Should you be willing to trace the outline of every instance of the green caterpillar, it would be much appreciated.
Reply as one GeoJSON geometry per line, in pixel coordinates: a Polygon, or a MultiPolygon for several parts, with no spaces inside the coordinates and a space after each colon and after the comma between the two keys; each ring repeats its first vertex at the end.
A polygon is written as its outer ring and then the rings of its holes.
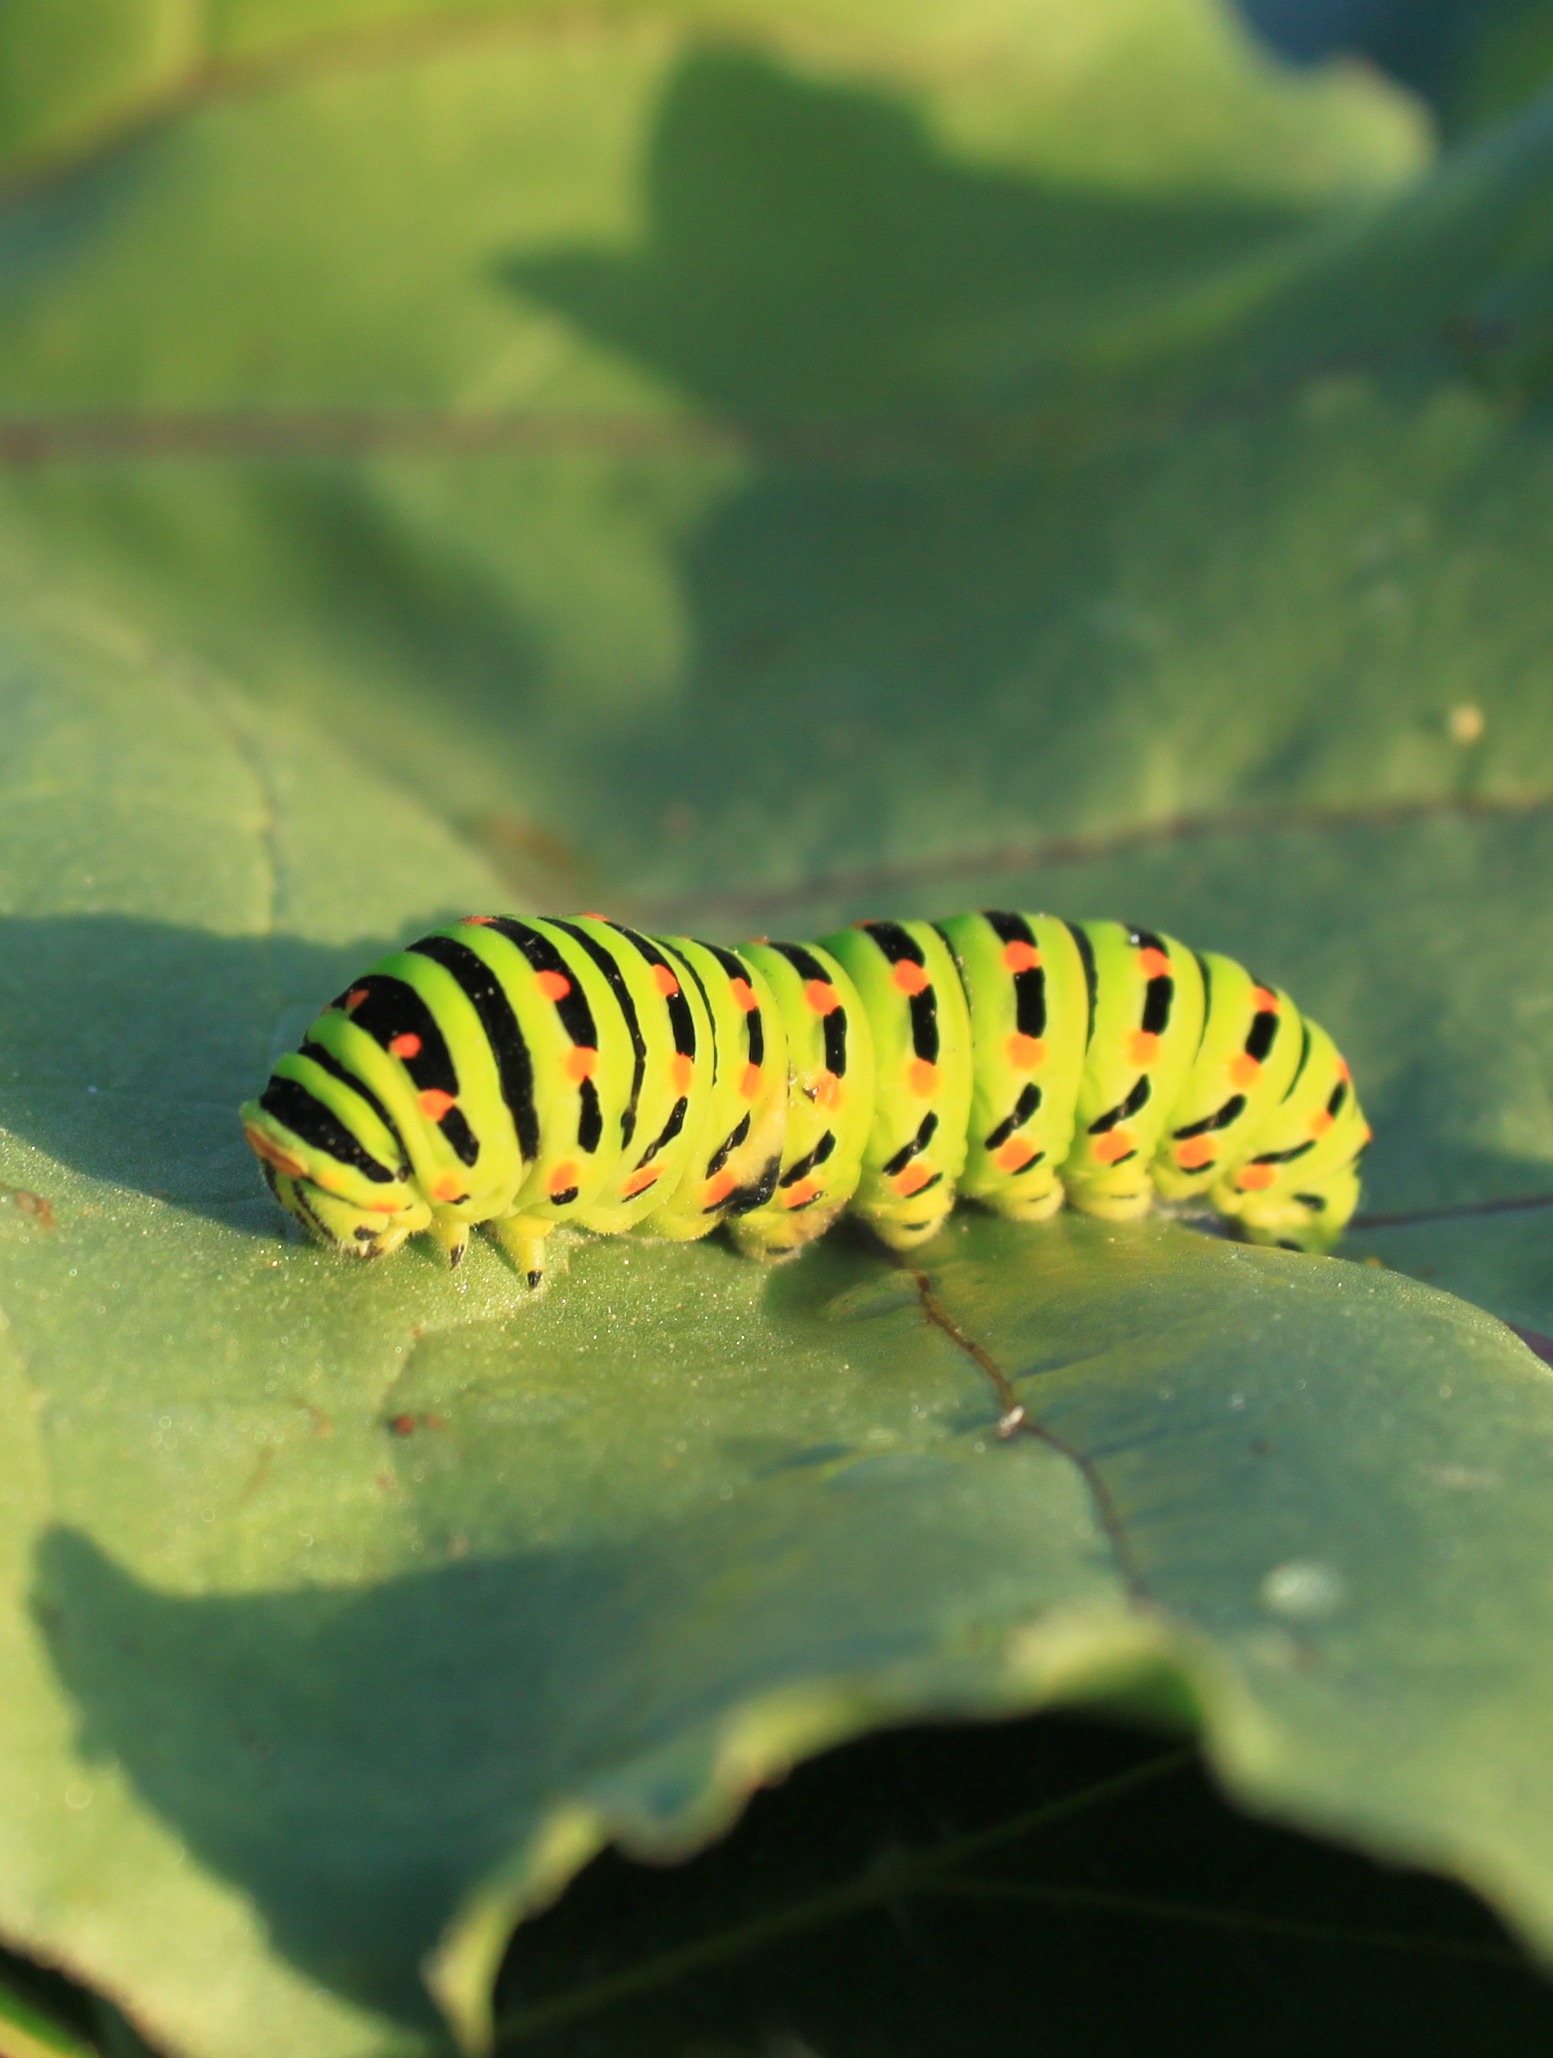
{"type": "Polygon", "coordinates": [[[1156,1193],[1173,1202],[1207,1199],[1249,1239],[1310,1251],[1330,1247],[1358,1204],[1357,1161],[1369,1137],[1345,1064],[1326,1033],[1235,962],[1120,923],[990,911],[931,922],[868,921],[812,945],[760,941],[731,950],[681,937],[654,939],[597,915],[558,919],[473,916],[381,959],[322,1014],[241,1117],[275,1198],[315,1236],[345,1253],[378,1258],[424,1230],[458,1263],[473,1225],[486,1225],[533,1288],[544,1280],[546,1239],[558,1224],[692,1240],[725,1223],[741,1251],[771,1258],[796,1251],[850,1208],[892,1249],[910,1249],[939,1229],[959,1193],[1016,1220],[1042,1220],[1064,1204],[1116,1221],[1146,1214],[1156,1193]]]}

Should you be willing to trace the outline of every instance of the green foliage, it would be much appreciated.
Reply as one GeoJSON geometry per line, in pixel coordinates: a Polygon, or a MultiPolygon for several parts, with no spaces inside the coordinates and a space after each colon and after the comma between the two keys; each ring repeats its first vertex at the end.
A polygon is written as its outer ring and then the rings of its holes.
{"type": "MultiPolygon", "coordinates": [[[[792,1762],[877,1725],[1083,1702],[1199,1729],[1216,1778],[1248,1807],[1465,1879],[1545,1951],[1553,1934],[1548,1372],[1496,1317],[1553,1330],[1545,1212],[1553,1133],[1546,575],[1551,134],[1543,112],[1428,171],[1417,111],[1373,79],[1276,71],[1208,0],[936,6],[423,7],[290,4],[120,8],[114,36],[17,9],[0,246],[0,583],[0,1383],[9,1454],[0,1490],[0,1931],[116,2003],[78,2033],[200,2058],[409,2058],[480,2038],[509,1931],[609,1840],[659,1859],[695,1849],[792,1762]],[[998,900],[1153,921],[1284,981],[1349,1048],[1377,1126],[1370,1221],[1331,1264],[1239,1249],[1174,1224],[1019,1231],[965,1215],[912,1273],[843,1238],[770,1275],[715,1247],[578,1243],[547,1301],[525,1309],[492,1250],[452,1278],[421,1251],[358,1273],[280,1238],[233,1114],[319,1003],[384,942],[471,906],[600,902],[722,935],[998,900]]],[[[508,2042],[610,1932],[608,1869],[548,1921],[550,1975],[519,1951],[501,2004],[508,2042]]],[[[1084,1783],[1083,1751],[1011,1792],[1005,1816],[1084,1783]]],[[[876,1829],[830,1808],[838,1879],[876,1829]]],[[[692,1934],[720,1924],[717,1886],[685,1889],[692,1934]]],[[[687,1946],[642,1920],[643,1954],[687,1946]]]]}

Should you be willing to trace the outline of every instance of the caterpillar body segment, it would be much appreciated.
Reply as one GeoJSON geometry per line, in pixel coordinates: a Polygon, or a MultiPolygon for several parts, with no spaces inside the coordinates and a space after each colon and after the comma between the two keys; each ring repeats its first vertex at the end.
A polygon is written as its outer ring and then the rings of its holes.
{"type": "Polygon", "coordinates": [[[787,1129],[787,1041],[780,1010],[760,975],[733,954],[678,936],[663,946],[673,962],[683,966],[702,1003],[712,1058],[706,1106],[687,1120],[686,1170],[665,1200],[644,1219],[648,1231],[678,1240],[697,1240],[723,1215],[759,1206],[772,1192],[787,1129]]]}
{"type": "Polygon", "coordinates": [[[791,1253],[824,1232],[848,1206],[857,1187],[874,1108],[873,1041],[860,997],[839,963],[823,945],[761,943],[743,947],[737,955],[766,983],[784,1027],[787,1055],[784,1133],[768,1189],[734,1217],[732,1233],[737,1246],[749,1255],[774,1257],[791,1253]]]}
{"type": "Polygon", "coordinates": [[[927,922],[878,922],[849,930],[825,940],[857,992],[873,1046],[874,1093],[853,1209],[890,1246],[905,1250],[933,1235],[951,1210],[965,1159],[973,1079],[970,1021],[966,990],[947,940],[927,922]]]}
{"type": "Polygon", "coordinates": [[[1204,981],[1195,954],[1163,937],[1110,921],[1081,924],[1092,955],[1096,996],[1094,1022],[1076,1106],[1075,1139],[1064,1171],[1069,1200],[1087,1212],[1118,1221],[1146,1214],[1153,1199],[1152,1162],[1171,1125],[1171,1115],[1201,1043],[1205,1012],[1204,981]]]}
{"type": "Polygon", "coordinates": [[[603,918],[470,917],[383,958],[325,1010],[242,1117],[275,1198],[321,1242],[369,1258],[428,1231],[456,1264],[475,1225],[487,1226],[532,1287],[544,1280],[546,1240],[557,1225],[692,1240],[723,1224],[746,1254],[775,1258],[799,1250],[849,1209],[894,1249],[930,1238],[961,1195],[1018,1220],[1039,1221],[1066,1203],[1114,1221],[1145,1214],[1155,1199],[1212,1205],[1250,1239],[1314,1251],[1331,1246],[1358,1203],[1357,1162],[1369,1136],[1346,1066],[1326,1032],[1233,961],[1124,924],[990,910],[929,922],[871,921],[812,944],[759,942],[733,950],[682,937],[653,938],[603,918]]]}
{"type": "Polygon", "coordinates": [[[972,996],[973,1098],[962,1191],[1002,1213],[1027,1221],[1045,1219],[1062,1207],[1065,1195],[1059,1174],[1068,1157],[1074,1132],[1077,1099],[1086,1064],[1092,1011],[1090,969],[1074,927],[1056,917],[990,912],[953,917],[941,925],[972,996]]]}

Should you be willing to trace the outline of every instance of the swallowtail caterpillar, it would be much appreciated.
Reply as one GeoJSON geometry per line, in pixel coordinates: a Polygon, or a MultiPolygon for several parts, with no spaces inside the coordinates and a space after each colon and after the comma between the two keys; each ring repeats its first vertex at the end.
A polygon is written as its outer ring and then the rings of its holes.
{"type": "Polygon", "coordinates": [[[1065,1203],[1111,1221],[1143,1216],[1155,1200],[1211,1203],[1249,1240],[1318,1252],[1334,1242],[1358,1202],[1357,1162],[1369,1136],[1346,1066],[1327,1033],[1236,962],[1121,923],[991,911],[939,921],[867,921],[811,945],[760,941],[731,950],[682,937],[653,938],[595,914],[566,919],[472,916],[381,959],[322,1013],[241,1118],[275,1198],[321,1242],[372,1259],[427,1231],[457,1264],[473,1227],[486,1226],[533,1289],[544,1281],[546,1240],[557,1225],[693,1240],[724,1224],[742,1252],[768,1258],[796,1252],[849,1209],[894,1250],[931,1238],[960,1195],[1020,1221],[1041,1221],[1065,1203]]]}

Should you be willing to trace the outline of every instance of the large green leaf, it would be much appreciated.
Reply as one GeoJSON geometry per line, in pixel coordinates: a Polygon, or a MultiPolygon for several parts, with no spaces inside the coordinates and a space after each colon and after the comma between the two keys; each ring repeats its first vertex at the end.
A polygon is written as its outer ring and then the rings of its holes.
{"type": "Polygon", "coordinates": [[[470,2028],[509,1923],[609,1834],[642,1851],[680,1851],[726,1820],[750,1786],[831,1737],[921,1708],[985,1712],[1096,1691],[1192,1707],[1224,1776],[1249,1799],[1460,1870],[1543,1934],[1553,1903],[1536,1768],[1552,1641],[1539,1632],[1553,1388],[1539,1363],[1491,1319],[1385,1274],[1219,1244],[1181,1228],[956,1224],[920,1280],[845,1242],[771,1276],[714,1247],[580,1246],[557,1293],[528,1309],[493,1252],[453,1279],[420,1254],[360,1273],[277,1240],[231,1140],[231,1103],[309,992],[327,991],[377,935],[489,895],[490,882],[409,804],[307,737],[250,714],[218,682],[88,629],[41,627],[14,663],[5,723],[9,1230],[2,1245],[10,1420],[6,1751],[0,1784],[7,1931],[105,1986],[178,2050],[414,2051],[434,2035],[419,1969],[470,2028]],[[1016,1384],[1042,1434],[999,1440],[1003,1395],[969,1348],[973,1342],[1016,1384]]]}
{"type": "Polygon", "coordinates": [[[8,16],[32,69],[1,115],[15,183],[0,220],[0,577],[9,596],[0,684],[0,1367],[11,1456],[0,1498],[0,1930],[118,2001],[155,2041],[190,2058],[389,2058],[479,2038],[506,1933],[608,1838],[659,1857],[691,1849],[796,1757],[879,1722],[1097,1698],[1200,1727],[1217,1776],[1245,1803],[1458,1873],[1547,1947],[1553,1937],[1553,1788],[1545,1743],[1550,1375],[1489,1313],[1553,1330],[1537,1213],[1484,1213],[1552,1186],[1546,579],[1518,541],[1544,521],[1545,119],[1422,178],[1417,115],[1371,80],[1280,74],[1206,1],[605,11],[582,28],[537,9],[221,7],[197,47],[182,9],[119,8],[119,39],[8,16]],[[915,1276],[845,1238],[772,1275],[720,1249],[588,1244],[536,1308],[484,1247],[455,1279],[418,1251],[359,1274],[280,1239],[232,1121],[271,1057],[376,946],[450,911],[543,892],[700,922],[723,935],[999,897],[1159,921],[1290,983],[1350,1048],[1379,1129],[1366,1250],[1458,1289],[1477,1309],[1383,1268],[1247,1251],[1177,1226],[955,1224],[915,1276]],[[1012,1390],[1031,1425],[998,1437],[1012,1390]]]}

